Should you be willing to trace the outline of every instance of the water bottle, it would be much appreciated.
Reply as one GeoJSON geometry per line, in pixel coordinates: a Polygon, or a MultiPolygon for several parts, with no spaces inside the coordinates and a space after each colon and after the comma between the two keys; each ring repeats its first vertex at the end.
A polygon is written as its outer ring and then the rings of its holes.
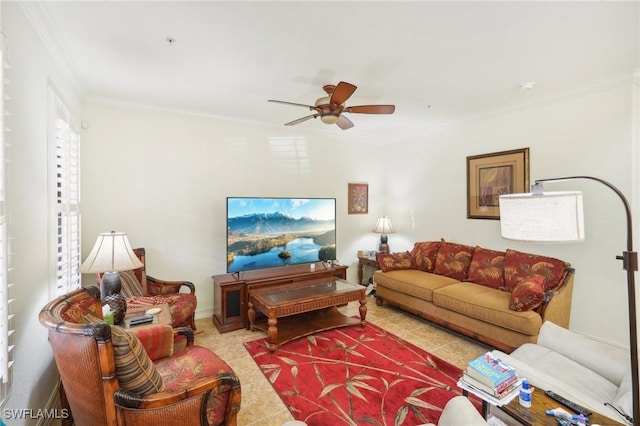
{"type": "Polygon", "coordinates": [[[532,394],[533,390],[527,380],[523,379],[520,389],[519,396],[519,401],[520,405],[526,408],[530,408],[532,401],[532,394]]]}

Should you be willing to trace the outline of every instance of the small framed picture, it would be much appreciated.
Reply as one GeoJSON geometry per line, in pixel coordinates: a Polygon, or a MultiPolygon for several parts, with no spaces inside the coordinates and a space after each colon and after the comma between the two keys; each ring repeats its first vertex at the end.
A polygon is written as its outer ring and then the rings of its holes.
{"type": "Polygon", "coordinates": [[[519,149],[467,157],[467,218],[476,219],[499,219],[499,195],[529,192],[529,148],[519,149]]]}
{"type": "Polygon", "coordinates": [[[368,184],[364,183],[348,183],[348,214],[368,214],[368,184]]]}

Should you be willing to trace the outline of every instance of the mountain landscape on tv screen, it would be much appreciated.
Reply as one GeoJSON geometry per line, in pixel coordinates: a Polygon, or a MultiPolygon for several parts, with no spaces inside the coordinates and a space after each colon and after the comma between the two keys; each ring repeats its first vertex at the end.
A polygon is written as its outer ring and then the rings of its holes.
{"type": "Polygon", "coordinates": [[[227,249],[228,272],[271,267],[335,259],[335,220],[331,219],[327,220],[315,219],[304,216],[297,218],[281,212],[271,213],[252,213],[227,219],[228,233],[228,245],[227,249]]]}
{"type": "Polygon", "coordinates": [[[228,219],[228,232],[233,233],[256,234],[269,234],[295,232],[310,232],[325,231],[328,229],[333,229],[334,220],[318,220],[307,217],[301,217],[297,219],[281,212],[275,212],[273,213],[258,213],[245,215],[228,219]]]}

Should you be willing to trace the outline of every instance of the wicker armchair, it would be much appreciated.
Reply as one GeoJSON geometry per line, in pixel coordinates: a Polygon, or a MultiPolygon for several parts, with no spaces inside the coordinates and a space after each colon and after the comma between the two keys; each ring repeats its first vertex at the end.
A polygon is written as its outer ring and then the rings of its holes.
{"type": "Polygon", "coordinates": [[[97,287],[80,289],[55,299],[43,307],[38,318],[49,331],[49,339],[60,376],[60,398],[63,409],[68,409],[71,416],[62,422],[66,425],[88,426],[105,425],[173,425],[177,422],[186,425],[236,425],[237,414],[240,408],[241,391],[239,379],[230,367],[212,351],[193,344],[193,331],[186,327],[175,329],[168,325],[136,327],[140,334],[152,335],[141,339],[126,329],[106,324],[100,320],[102,308],[97,287]],[[189,336],[187,346],[174,352],[174,336],[183,332],[189,336]]]}
{"type": "MultiPolygon", "coordinates": [[[[128,306],[145,305],[151,305],[165,303],[169,304],[172,316],[173,327],[181,327],[186,326],[196,331],[195,318],[195,312],[197,305],[194,283],[186,281],[168,281],[157,279],[146,274],[146,254],[144,248],[136,248],[132,250],[144,265],[134,270],[120,272],[122,284],[122,294],[126,297],[128,306]],[[186,288],[187,292],[180,292],[182,287],[186,288]]],[[[99,288],[101,276],[98,274],[97,281],[99,288]]]]}

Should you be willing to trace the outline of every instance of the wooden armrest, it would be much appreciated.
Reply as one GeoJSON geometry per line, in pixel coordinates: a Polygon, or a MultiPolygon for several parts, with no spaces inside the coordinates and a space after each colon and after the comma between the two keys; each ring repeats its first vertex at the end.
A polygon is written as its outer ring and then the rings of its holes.
{"type": "Polygon", "coordinates": [[[187,341],[186,346],[190,346],[194,344],[194,334],[193,330],[189,327],[178,327],[173,329],[174,335],[174,336],[178,335],[182,335],[186,337],[187,341]]]}
{"type": "Polygon", "coordinates": [[[190,294],[195,294],[195,286],[192,282],[186,281],[170,281],[160,280],[153,277],[147,275],[147,289],[149,295],[159,295],[166,294],[179,293],[182,286],[188,287],[190,294]]]}

